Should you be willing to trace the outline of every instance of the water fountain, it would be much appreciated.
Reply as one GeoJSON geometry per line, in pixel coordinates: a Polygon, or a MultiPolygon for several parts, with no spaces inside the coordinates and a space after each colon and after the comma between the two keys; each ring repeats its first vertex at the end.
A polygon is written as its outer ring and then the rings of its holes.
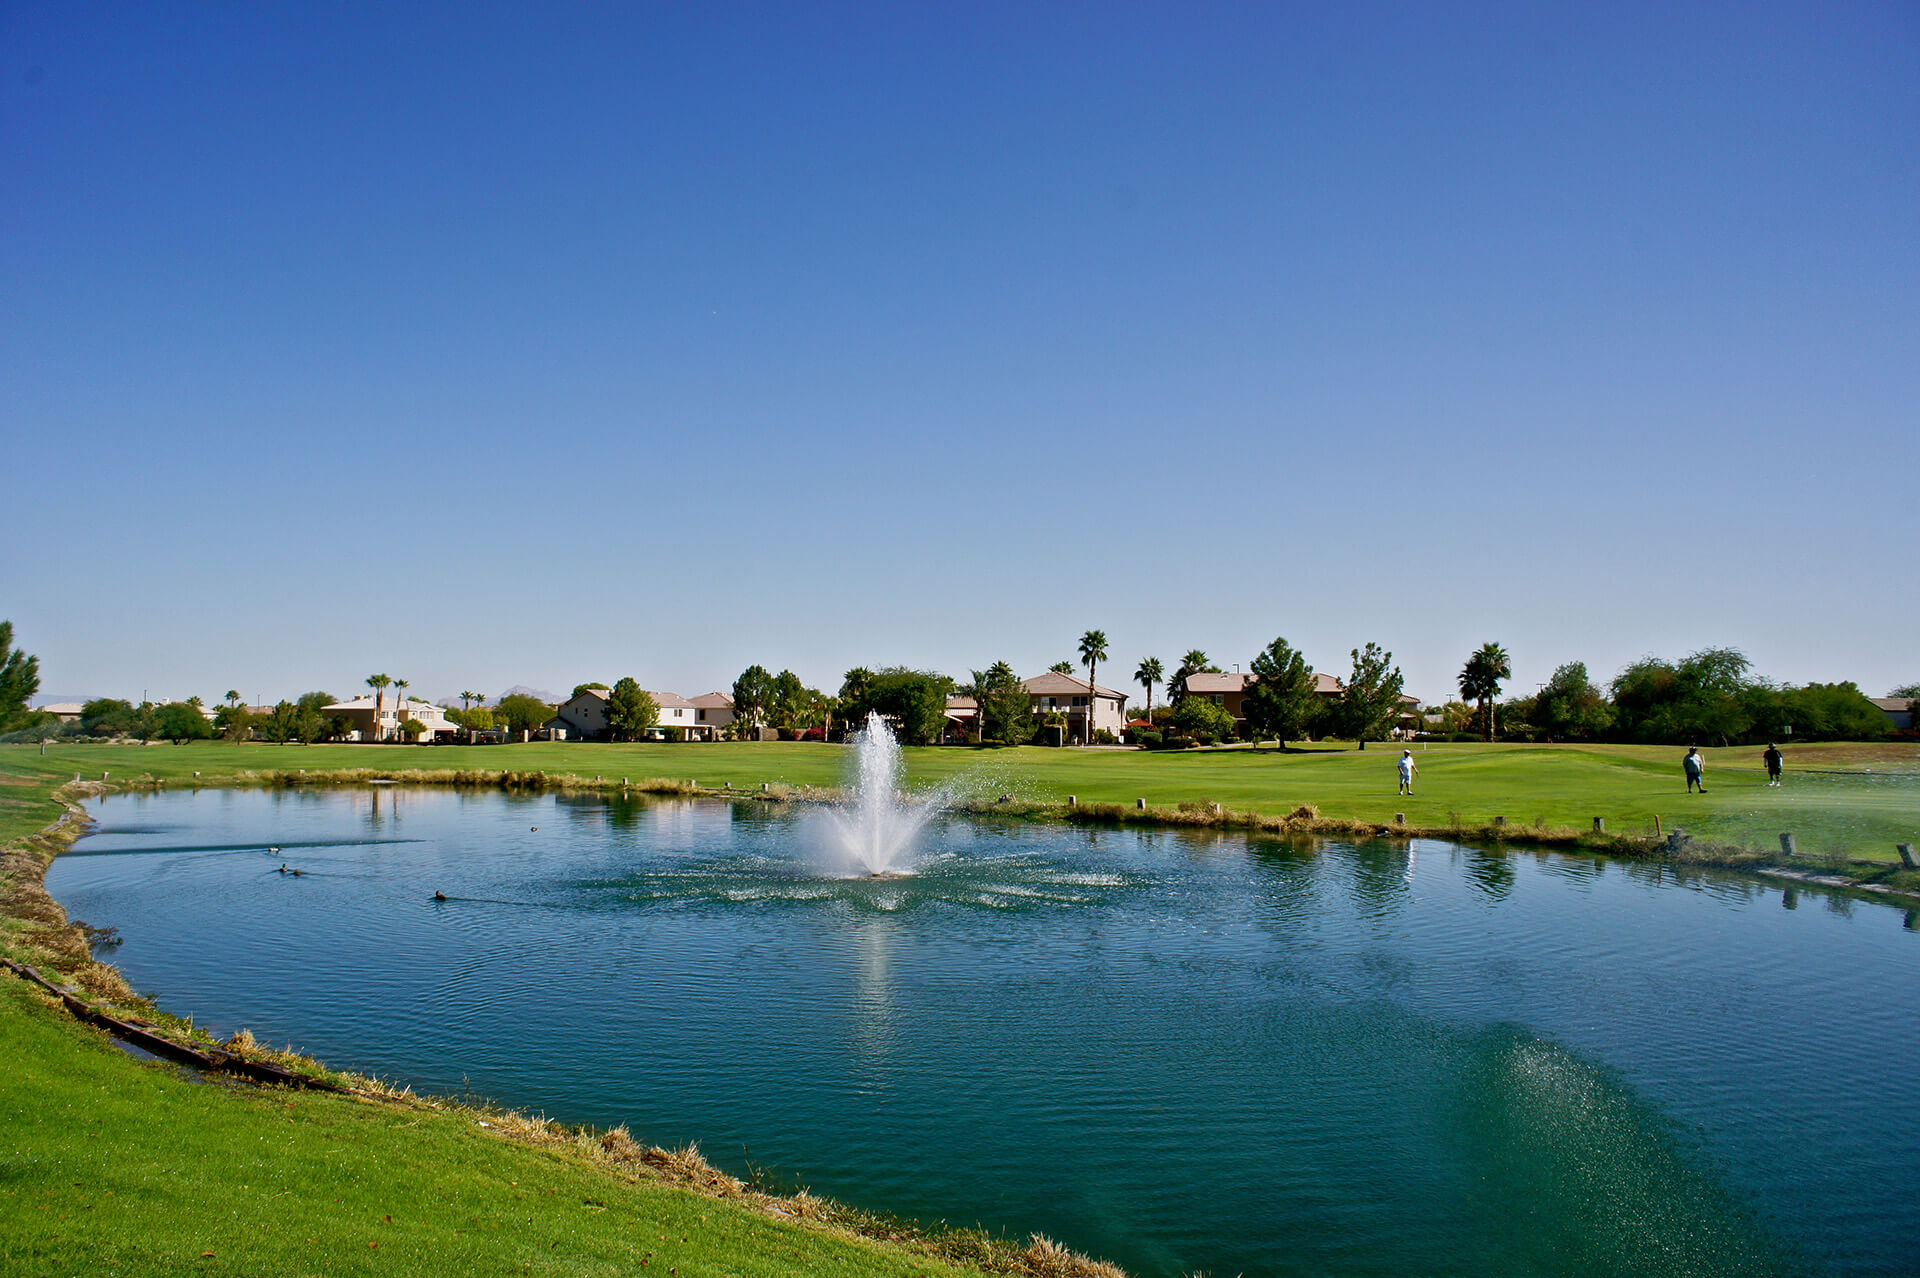
{"type": "Polygon", "coordinates": [[[902,752],[890,728],[879,713],[869,713],[866,727],[852,737],[856,767],[850,804],[829,811],[827,852],[835,872],[877,878],[902,877],[913,873],[912,853],[917,835],[947,800],[944,789],[922,797],[908,797],[899,788],[902,752]]]}

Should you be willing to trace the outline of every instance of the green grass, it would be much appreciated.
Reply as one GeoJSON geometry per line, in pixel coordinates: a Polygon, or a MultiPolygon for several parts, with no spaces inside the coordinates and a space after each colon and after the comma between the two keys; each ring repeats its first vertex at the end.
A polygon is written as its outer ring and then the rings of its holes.
{"type": "MultiPolygon", "coordinates": [[[[1668,831],[1678,825],[1698,838],[1772,853],[1782,831],[1795,833],[1803,855],[1892,863],[1895,843],[1920,840],[1920,746],[1843,744],[1789,747],[1786,786],[1768,789],[1754,748],[1706,749],[1708,794],[1686,795],[1676,747],[1448,744],[1414,750],[1420,770],[1413,798],[1396,796],[1395,747],[1324,744],[1285,753],[1244,748],[1179,752],[929,749],[906,751],[909,784],[918,787],[965,778],[973,793],[1059,803],[1071,794],[1086,802],[1172,807],[1184,802],[1217,802],[1233,810],[1279,815],[1308,803],[1329,819],[1386,823],[1402,811],[1413,826],[1481,825],[1500,815],[1514,822],[1588,829],[1594,817],[1605,817],[1609,833],[1651,833],[1656,815],[1668,831]]],[[[542,743],[488,747],[273,746],[196,743],[184,746],[108,746],[0,747],[0,840],[20,836],[59,816],[44,783],[80,773],[89,779],[191,781],[196,770],[207,784],[242,771],[343,769],[537,771],[582,778],[685,778],[707,786],[832,786],[841,783],[846,752],[838,746],[799,743],[637,744],[542,743]]]]}
{"type": "MultiPolygon", "coordinates": [[[[444,1105],[394,1104],[205,1081],[125,1056],[11,976],[0,975],[0,1269],[8,1273],[71,1272],[396,1273],[930,1274],[959,1272],[930,1257],[788,1222],[650,1180],[638,1163],[600,1156],[591,1140],[510,1119],[532,1147],[479,1128],[476,1113],[444,1105]]],[[[1707,750],[1709,793],[1687,796],[1672,747],[1450,745],[1419,749],[1416,796],[1396,795],[1395,747],[1324,744],[1285,753],[1244,748],[1181,752],[929,749],[906,752],[911,786],[954,783],[975,799],[1009,794],[1044,811],[1072,796],[1129,815],[1137,798],[1158,809],[1219,803],[1229,810],[1277,817],[1309,804],[1328,820],[1384,824],[1403,812],[1413,827],[1481,826],[1500,815],[1519,825],[1585,829],[1600,815],[1614,834],[1650,833],[1656,817],[1701,839],[1775,853],[1779,831],[1795,832],[1805,857],[1912,890],[1920,875],[1888,871],[1894,845],[1920,836],[1920,751],[1909,745],[1835,745],[1791,748],[1786,787],[1766,788],[1754,749],[1707,750]]],[[[14,849],[0,869],[0,938],[17,954],[56,966],[109,996],[118,982],[60,928],[52,904],[17,890],[51,848],[33,835],[65,812],[52,791],[75,775],[126,786],[261,783],[276,775],[427,771],[493,784],[503,772],[543,774],[557,784],[602,785],[669,777],[711,788],[828,787],[841,783],[847,754],[839,747],[800,743],[607,745],[552,743],[491,747],[191,745],[0,746],[0,844],[14,849]]],[[[958,1236],[946,1251],[1006,1268],[1021,1254],[958,1236]]],[[[1044,1252],[1022,1272],[1062,1272],[1044,1252]]]]}
{"type": "Polygon", "coordinates": [[[129,1058],[95,1032],[48,1009],[32,986],[0,975],[0,1272],[11,1274],[398,1274],[501,1273],[562,1275],[667,1274],[906,1276],[963,1273],[928,1258],[769,1218],[732,1204],[610,1172],[583,1152],[512,1145],[477,1128],[473,1115],[204,1081],[129,1058]]]}

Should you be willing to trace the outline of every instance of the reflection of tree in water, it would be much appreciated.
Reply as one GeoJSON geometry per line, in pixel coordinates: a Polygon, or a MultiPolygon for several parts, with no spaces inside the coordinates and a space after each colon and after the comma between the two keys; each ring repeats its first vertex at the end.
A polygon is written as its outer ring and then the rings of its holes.
{"type": "Polygon", "coordinates": [[[1376,916],[1397,910],[1406,902],[1410,889],[1409,859],[1411,850],[1410,841],[1377,839],[1354,846],[1349,857],[1352,868],[1351,888],[1354,902],[1363,915],[1376,916]]]}
{"type": "Polygon", "coordinates": [[[1515,871],[1511,860],[1506,854],[1468,847],[1462,847],[1464,858],[1463,871],[1468,882],[1481,890],[1490,900],[1499,901],[1510,895],[1515,878],[1515,871]]]}

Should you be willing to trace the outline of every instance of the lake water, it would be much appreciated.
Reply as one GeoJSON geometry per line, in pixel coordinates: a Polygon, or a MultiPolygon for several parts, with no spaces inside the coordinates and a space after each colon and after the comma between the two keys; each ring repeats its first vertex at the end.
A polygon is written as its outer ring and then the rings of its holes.
{"type": "Polygon", "coordinates": [[[628,1125],[643,1142],[697,1142],[715,1163],[877,1209],[1018,1233],[1037,1230],[1144,1274],[1901,1273],[1920,1267],[1920,920],[1889,905],[1751,879],[1560,854],[1486,851],[1430,840],[1302,844],[1183,833],[948,820],[924,832],[920,874],[892,881],[828,879],[813,869],[820,814],[712,801],[620,801],[379,787],[323,792],[219,791],[116,796],[93,805],[100,826],[51,868],[48,887],[74,917],[124,933],[110,960],[172,1011],[427,1090],[471,1093],[568,1121],[628,1125]]]}

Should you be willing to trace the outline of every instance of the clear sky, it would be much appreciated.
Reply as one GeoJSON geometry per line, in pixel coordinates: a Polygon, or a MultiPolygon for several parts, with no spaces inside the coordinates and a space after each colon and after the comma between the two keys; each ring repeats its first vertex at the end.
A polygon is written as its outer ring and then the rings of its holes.
{"type": "Polygon", "coordinates": [[[1441,700],[1477,644],[1504,643],[1521,693],[1573,659],[1604,681],[1632,659],[1731,644],[1776,680],[1857,680],[1870,695],[1920,676],[1920,6],[1823,4],[1358,4],[6,5],[0,12],[0,605],[54,693],[166,697],[351,692],[382,671],[431,696],[620,678],[693,695],[757,662],[832,690],[851,665],[1042,670],[1097,626],[1111,639],[1101,682],[1121,686],[1141,657],[1202,648],[1229,669],[1281,634],[1333,673],[1369,639],[1392,649],[1414,694],[1441,700]]]}

